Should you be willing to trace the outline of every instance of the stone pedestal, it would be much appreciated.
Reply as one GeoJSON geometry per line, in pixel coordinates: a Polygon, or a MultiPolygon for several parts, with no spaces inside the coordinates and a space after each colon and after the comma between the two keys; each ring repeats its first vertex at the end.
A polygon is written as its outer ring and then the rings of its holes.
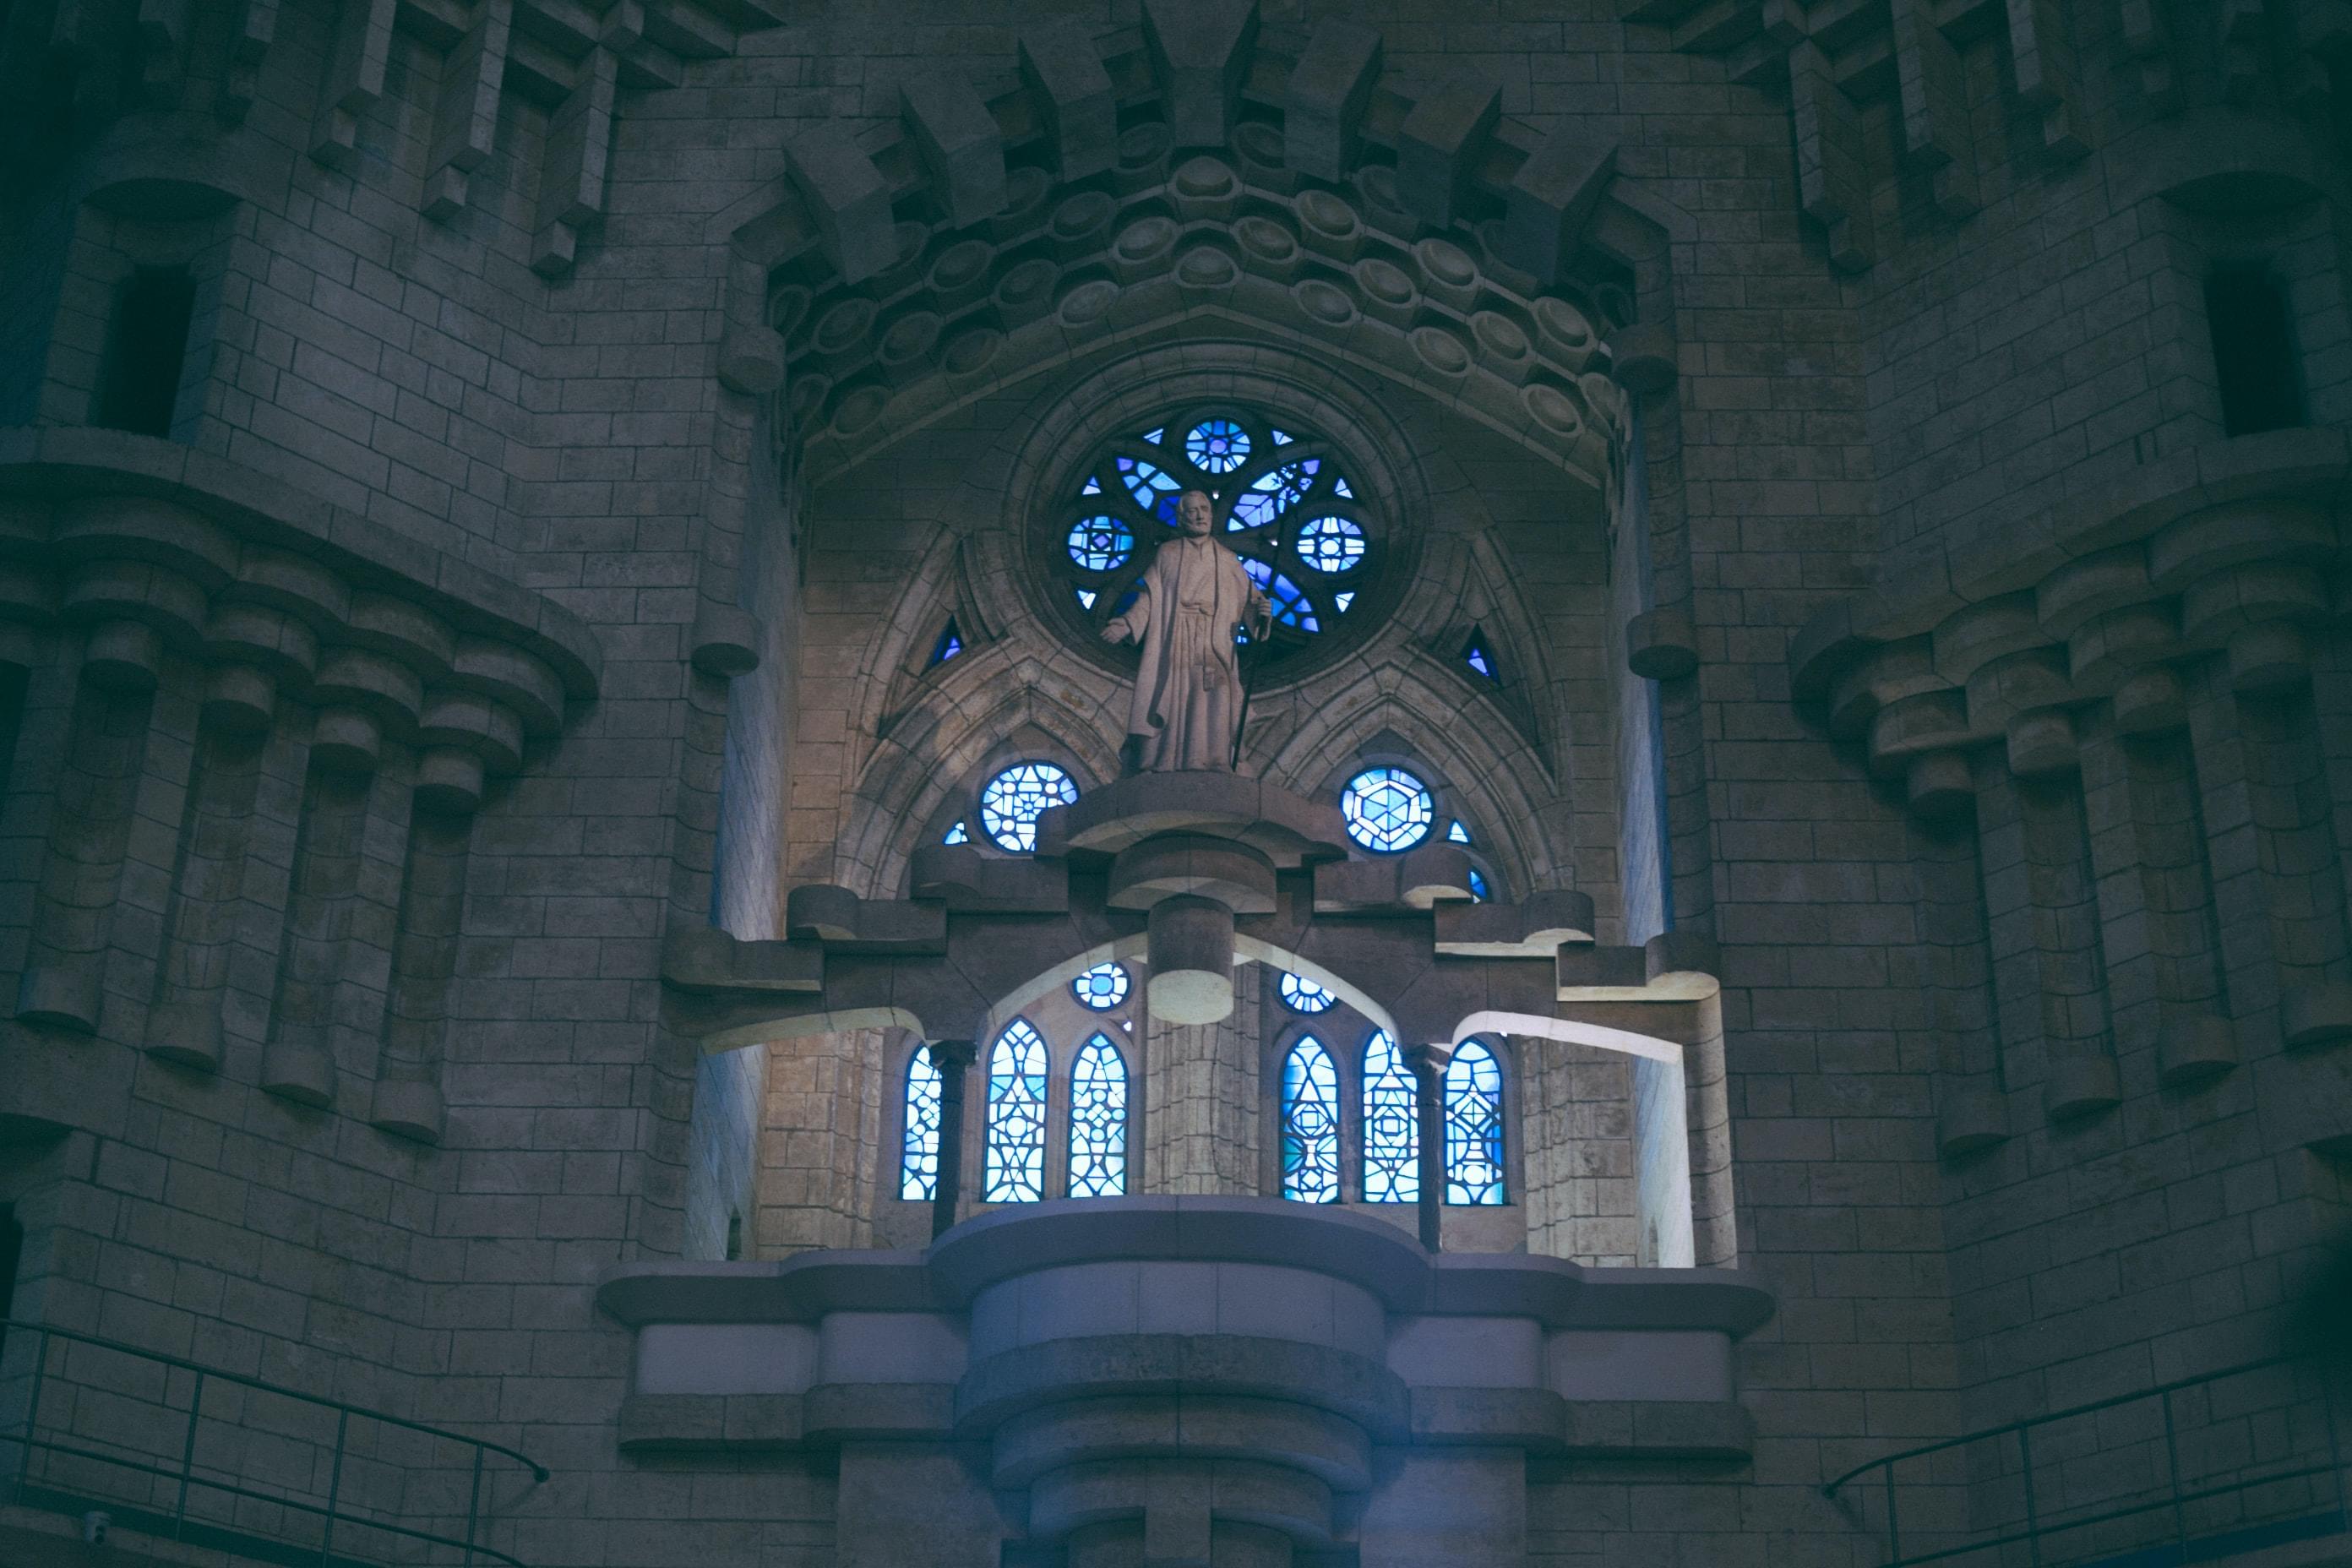
{"type": "Polygon", "coordinates": [[[1139,1192],[1166,1195],[1255,1195],[1259,1181],[1259,1062],[1257,1007],[1244,1005],[1221,1022],[1190,1026],[1150,1018],[1146,1025],[1145,1149],[1139,1192]]]}

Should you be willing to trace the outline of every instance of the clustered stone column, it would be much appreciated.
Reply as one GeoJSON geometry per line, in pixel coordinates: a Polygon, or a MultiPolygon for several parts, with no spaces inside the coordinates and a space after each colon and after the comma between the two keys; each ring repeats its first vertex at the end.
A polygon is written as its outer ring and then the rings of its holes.
{"type": "Polygon", "coordinates": [[[964,1128],[967,1079],[977,1051],[971,1040],[941,1040],[924,1046],[940,1079],[940,1118],[931,1233],[935,1239],[955,1226],[964,1184],[964,1128]]]}

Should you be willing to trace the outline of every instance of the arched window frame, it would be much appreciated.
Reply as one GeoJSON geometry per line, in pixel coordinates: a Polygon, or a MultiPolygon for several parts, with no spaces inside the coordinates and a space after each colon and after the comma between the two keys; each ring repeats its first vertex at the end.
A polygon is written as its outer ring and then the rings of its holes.
{"type": "Polygon", "coordinates": [[[1360,1130],[1359,1189],[1362,1202],[1379,1205],[1409,1205],[1418,1202],[1421,1184],[1419,1159],[1420,1141],[1429,1132],[1421,1123],[1417,1079],[1407,1058],[1404,1045],[1376,1026],[1364,1035],[1358,1051],[1360,1086],[1355,1110],[1360,1130]],[[1391,1124],[1402,1121],[1402,1132],[1391,1124]]]}
{"type": "Polygon", "coordinates": [[[1354,1119],[1349,1113],[1349,1076],[1343,1068],[1344,1052],[1333,1050],[1330,1040],[1314,1027],[1298,1027],[1282,1031],[1269,1079],[1275,1109],[1275,1138],[1270,1142],[1276,1195],[1303,1203],[1342,1205],[1349,1200],[1350,1140],[1347,1131],[1354,1119]],[[1331,1070],[1331,1190],[1329,1197],[1295,1197],[1288,1162],[1295,1100],[1290,1089],[1289,1070],[1294,1059],[1311,1042],[1331,1070]]]}
{"type": "Polygon", "coordinates": [[[944,1109],[943,1081],[925,1044],[918,1042],[908,1053],[898,1078],[898,1147],[897,1194],[901,1201],[929,1203],[936,1195],[944,1109]]]}
{"type": "Polygon", "coordinates": [[[1450,1206],[1486,1208],[1509,1206],[1517,1190],[1514,1171],[1509,1070],[1505,1052],[1484,1037],[1475,1037],[1458,1045],[1440,1079],[1438,1097],[1444,1203],[1450,1206]],[[1462,1107],[1475,1095],[1486,1102],[1492,1127],[1469,1125],[1462,1107]],[[1493,1076],[1492,1090],[1478,1089],[1474,1081],[1482,1058],[1493,1076]],[[1483,1163],[1486,1168],[1486,1178],[1471,1187],[1465,1183],[1473,1166],[1483,1163]],[[1472,1138],[1487,1142],[1483,1162],[1472,1138]]]}
{"type": "Polygon", "coordinates": [[[1107,1031],[1097,1029],[1071,1055],[1065,1115],[1066,1156],[1064,1189],[1070,1197],[1118,1197],[1130,1192],[1133,1082],[1124,1051],[1107,1031]],[[1114,1130],[1102,1137],[1082,1127],[1082,1116],[1090,1119],[1097,1100],[1108,1092],[1111,1107],[1100,1123],[1114,1130]],[[1099,1062],[1106,1055],[1116,1079],[1098,1081],[1089,1077],[1089,1061],[1099,1062]]]}
{"type": "Polygon", "coordinates": [[[1054,1120],[1052,1085],[1054,1052],[1045,1035],[1024,1016],[1015,1016],[998,1031],[980,1058],[980,1087],[982,1104],[982,1149],[977,1194],[982,1203],[994,1204],[1040,1201],[1049,1189],[1048,1152],[1054,1120]],[[1034,1125],[1024,1124],[1024,1114],[1034,1119],[1034,1125]]]}

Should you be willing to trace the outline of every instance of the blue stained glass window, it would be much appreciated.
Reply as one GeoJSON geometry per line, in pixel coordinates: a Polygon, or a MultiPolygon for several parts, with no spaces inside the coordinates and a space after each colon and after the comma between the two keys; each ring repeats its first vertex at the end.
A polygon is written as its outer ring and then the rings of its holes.
{"type": "Polygon", "coordinates": [[[1492,1051],[1474,1039],[1463,1044],[1455,1052],[1443,1078],[1446,1203],[1475,1205],[1500,1205],[1507,1201],[1504,1166],[1505,1146],[1500,1069],[1492,1051]]]}
{"type": "Polygon", "coordinates": [[[1311,634],[1321,629],[1312,603],[1292,581],[1263,562],[1244,556],[1241,564],[1270,602],[1274,621],[1311,634]]]}
{"type": "Polygon", "coordinates": [[[982,1200],[991,1203],[1038,1201],[1043,1195],[1048,1052],[1042,1038],[1025,1020],[1016,1019],[1000,1036],[991,1054],[987,1094],[987,1131],[982,1200]]]}
{"type": "Polygon", "coordinates": [[[1333,993],[1294,973],[1285,973],[1279,984],[1280,995],[1285,1004],[1295,1011],[1308,1015],[1319,1014],[1329,1009],[1339,1000],[1333,993]]]}
{"type": "Polygon", "coordinates": [[[1069,556],[1077,566],[1088,571],[1108,572],[1125,564],[1131,556],[1135,542],[1133,533],[1125,523],[1109,515],[1097,515],[1080,520],[1071,530],[1066,542],[1069,556]]]}
{"type": "Polygon", "coordinates": [[[930,665],[935,667],[952,659],[964,650],[956,621],[950,617],[943,629],[931,655],[930,665]]]}
{"type": "Polygon", "coordinates": [[[1282,1079],[1282,1135],[1283,1197],[1314,1203],[1333,1203],[1340,1199],[1339,1095],[1336,1072],[1328,1054],[1314,1037],[1300,1037],[1285,1058],[1282,1079]]]}
{"type": "Polygon", "coordinates": [[[1080,493],[1082,497],[1095,496],[1103,493],[1099,481],[1096,477],[1089,475],[1085,481],[1080,493]]]}
{"type": "Polygon", "coordinates": [[[1362,1089],[1363,1140],[1363,1198],[1370,1203],[1417,1203],[1420,1191],[1418,1106],[1415,1083],[1401,1052],[1384,1031],[1375,1031],[1365,1046],[1362,1089]]]}
{"type": "Polygon", "coordinates": [[[1126,999],[1129,989],[1129,979],[1124,967],[1114,962],[1106,962],[1085,972],[1071,982],[1071,988],[1076,1001],[1093,1010],[1105,1011],[1117,1007],[1126,999]]]}
{"type": "Polygon", "coordinates": [[[1311,520],[1301,529],[1297,549],[1307,564],[1318,571],[1331,574],[1351,570],[1365,556],[1366,545],[1361,528],[1350,519],[1332,515],[1311,520]]]}
{"type": "Polygon", "coordinates": [[[1162,443],[1165,433],[1165,426],[1144,433],[1142,439],[1154,445],[1159,445],[1162,443]]]}
{"type": "Polygon", "coordinates": [[[966,844],[971,840],[965,820],[959,819],[948,828],[941,841],[943,845],[953,846],[966,844]]]}
{"type": "Polygon", "coordinates": [[[939,1170],[939,1152],[943,1098],[942,1078],[927,1047],[919,1047],[908,1059],[905,1089],[905,1110],[899,1197],[904,1200],[925,1201],[934,1198],[939,1170]]]}
{"type": "Polygon", "coordinates": [[[1478,869],[1474,867],[1469,868],[1467,879],[1470,891],[1476,900],[1485,900],[1489,895],[1488,886],[1485,879],[1478,869]]]}
{"type": "Polygon", "coordinates": [[[1094,607],[1098,595],[1093,589],[1076,588],[1074,593],[1082,608],[1090,612],[1094,607]]]}
{"type": "Polygon", "coordinates": [[[1425,784],[1402,768],[1375,767],[1354,776],[1342,790],[1340,805],[1347,831],[1359,845],[1383,853],[1402,851],[1420,842],[1432,830],[1434,802],[1425,784]]]}
{"type": "Polygon", "coordinates": [[[1268,525],[1308,493],[1321,467],[1320,459],[1308,458],[1273,468],[1255,479],[1235,499],[1227,524],[1228,531],[1239,531],[1268,525]]]}
{"type": "Polygon", "coordinates": [[[1483,633],[1475,629],[1463,648],[1463,659],[1476,674],[1490,680],[1500,681],[1493,658],[1483,640],[1483,633]]]}
{"type": "Polygon", "coordinates": [[[1335,494],[1342,500],[1355,500],[1355,495],[1345,478],[1341,477],[1335,479],[1335,494]]]}
{"type": "Polygon", "coordinates": [[[1343,614],[1349,609],[1356,596],[1354,590],[1337,594],[1334,598],[1335,607],[1343,614]]]}
{"type": "Polygon", "coordinates": [[[1024,763],[1007,769],[989,780],[982,792],[980,814],[983,828],[998,846],[1011,851],[1028,852],[1035,848],[1035,819],[1047,808],[1076,802],[1078,788],[1066,771],[1049,763],[1024,763]]]}
{"type": "Polygon", "coordinates": [[[1228,473],[1242,466],[1253,447],[1249,437],[1240,425],[1228,418],[1210,418],[1194,426],[1185,438],[1185,454],[1201,471],[1213,475],[1228,473]]]}
{"type": "Polygon", "coordinates": [[[1127,1071],[1121,1054],[1108,1037],[1097,1033],[1082,1047],[1072,1066],[1069,1196],[1076,1197],[1115,1197],[1124,1195],[1127,1139],[1127,1071]]]}
{"type": "Polygon", "coordinates": [[[1450,822],[1446,835],[1448,840],[1465,845],[1473,843],[1472,837],[1463,823],[1458,819],[1454,819],[1450,822]]]}
{"type": "Polygon", "coordinates": [[[1177,504],[1182,487],[1179,481],[1156,466],[1139,459],[1119,457],[1115,459],[1116,469],[1138,505],[1164,522],[1174,524],[1177,517],[1177,504]]]}
{"type": "Polygon", "coordinates": [[[1269,434],[1274,444],[1278,445],[1286,445],[1293,443],[1294,437],[1279,429],[1270,429],[1269,434]]]}

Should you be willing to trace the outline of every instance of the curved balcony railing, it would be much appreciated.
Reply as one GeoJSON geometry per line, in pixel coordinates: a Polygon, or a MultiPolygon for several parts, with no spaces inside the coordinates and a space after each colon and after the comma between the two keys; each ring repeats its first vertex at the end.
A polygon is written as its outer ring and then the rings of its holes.
{"type": "Polygon", "coordinates": [[[2345,1475],[2335,1402],[2326,1383],[2294,1358],[2273,1357],[2018,1421],[1873,1459],[1822,1488],[1885,1535],[1886,1568],[1948,1563],[1958,1568],[2053,1568],[2096,1563],[2107,1568],[2171,1568],[2347,1532],[2345,1475]]]}
{"type": "Polygon", "coordinates": [[[184,1359],[46,1324],[0,1319],[0,1481],[10,1502],[72,1516],[105,1512],[116,1526],[287,1568],[358,1568],[362,1564],[525,1564],[481,1541],[498,1505],[549,1479],[546,1468],[510,1447],[184,1359]]]}

